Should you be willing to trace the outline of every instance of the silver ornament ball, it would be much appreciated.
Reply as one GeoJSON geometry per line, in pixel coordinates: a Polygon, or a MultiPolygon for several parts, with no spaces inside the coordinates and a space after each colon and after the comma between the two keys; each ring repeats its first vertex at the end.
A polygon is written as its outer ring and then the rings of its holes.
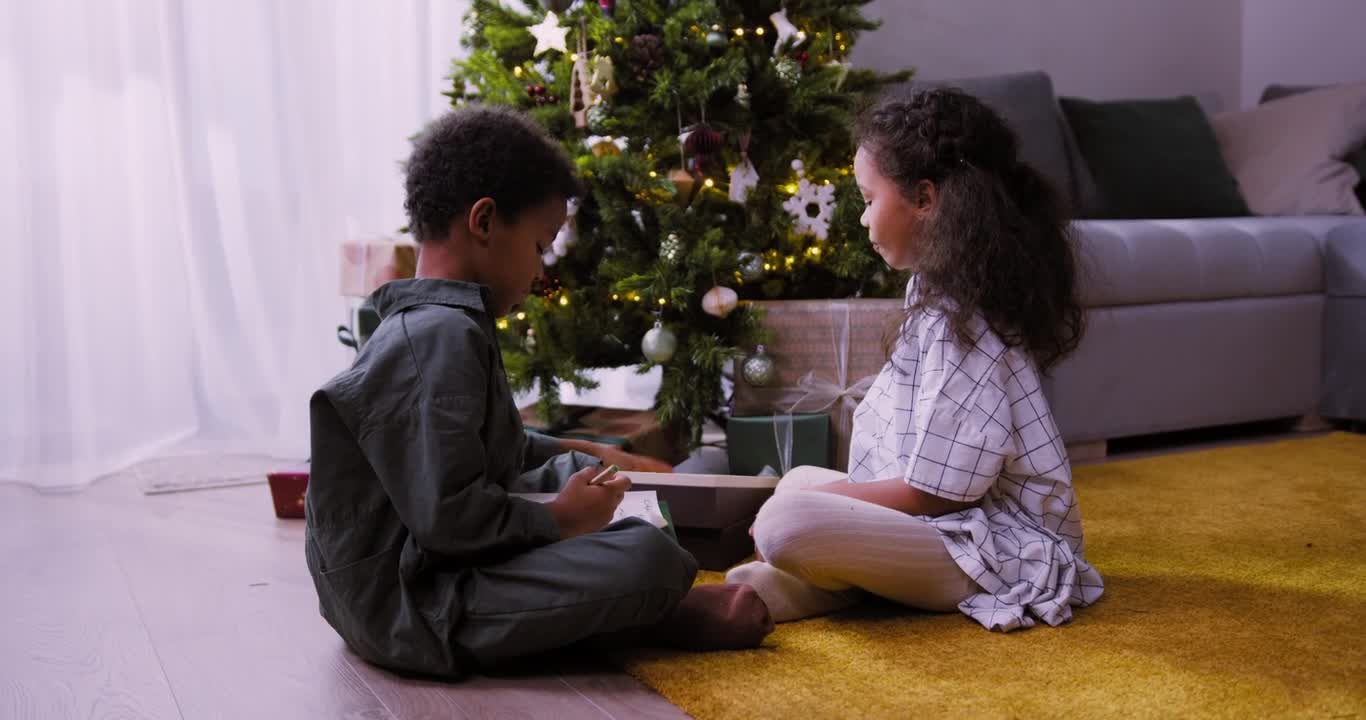
{"type": "Polygon", "coordinates": [[[661,322],[657,321],[652,329],[646,332],[641,343],[641,349],[644,356],[653,363],[665,363],[673,357],[677,344],[676,336],[669,330],[663,327],[661,322]]]}
{"type": "Polygon", "coordinates": [[[753,387],[766,387],[776,381],[777,371],[776,364],[771,356],[767,354],[763,345],[758,345],[755,354],[747,358],[742,365],[742,374],[745,381],[753,387]]]}
{"type": "Polygon", "coordinates": [[[763,259],[759,254],[751,251],[742,251],[738,257],[738,261],[739,271],[743,280],[750,282],[761,280],[764,274],[763,259]]]}
{"type": "Polygon", "coordinates": [[[590,132],[597,135],[607,135],[606,121],[611,117],[610,111],[605,103],[598,103],[588,108],[587,113],[587,127],[590,132]]]}
{"type": "Polygon", "coordinates": [[[802,71],[799,63],[792,59],[787,57],[782,57],[775,61],[775,69],[780,79],[789,87],[794,87],[799,83],[802,71]]]}
{"type": "Polygon", "coordinates": [[[678,234],[674,233],[670,233],[660,247],[660,257],[669,262],[676,262],[680,258],[682,251],[682,241],[678,234]]]}

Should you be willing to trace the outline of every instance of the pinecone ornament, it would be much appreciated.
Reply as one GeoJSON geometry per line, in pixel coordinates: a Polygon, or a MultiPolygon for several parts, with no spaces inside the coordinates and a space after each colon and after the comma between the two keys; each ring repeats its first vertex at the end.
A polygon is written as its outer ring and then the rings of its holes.
{"type": "Polygon", "coordinates": [[[651,34],[641,34],[632,38],[627,54],[633,75],[638,82],[646,82],[650,75],[664,65],[666,53],[663,41],[659,36],[651,34]]]}

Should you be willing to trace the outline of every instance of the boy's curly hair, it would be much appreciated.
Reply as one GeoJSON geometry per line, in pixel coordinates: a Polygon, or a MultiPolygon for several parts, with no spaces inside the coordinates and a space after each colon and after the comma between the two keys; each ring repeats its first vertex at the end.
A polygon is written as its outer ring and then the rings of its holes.
{"type": "Polygon", "coordinates": [[[412,232],[419,242],[444,237],[452,224],[481,197],[490,197],[497,202],[497,213],[514,222],[522,211],[557,195],[567,199],[580,196],[583,191],[571,160],[542,127],[518,111],[492,106],[468,105],[448,113],[430,123],[413,141],[413,151],[405,166],[406,207],[412,232]]]}
{"type": "Polygon", "coordinates": [[[894,182],[909,200],[919,180],[929,180],[938,190],[937,210],[926,223],[916,274],[917,297],[908,313],[933,309],[944,313],[955,338],[966,347],[974,343],[970,320],[978,312],[1007,345],[1024,348],[1045,371],[1077,347],[1084,329],[1084,312],[1077,294],[1077,264],[1070,235],[1068,214],[1058,193],[1034,168],[1019,161],[1017,138],[999,115],[976,98],[956,89],[939,88],[886,98],[861,115],[855,135],[883,175],[894,182]]]}

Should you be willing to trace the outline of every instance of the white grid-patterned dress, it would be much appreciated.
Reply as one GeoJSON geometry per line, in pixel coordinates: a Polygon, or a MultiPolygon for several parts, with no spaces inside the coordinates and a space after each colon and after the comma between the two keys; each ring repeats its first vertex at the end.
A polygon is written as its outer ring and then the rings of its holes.
{"type": "MultiPolygon", "coordinates": [[[[970,349],[954,341],[944,314],[925,310],[908,319],[892,357],[855,411],[848,474],[853,483],[899,478],[926,492],[955,501],[980,501],[978,507],[925,520],[937,527],[955,561],[985,590],[960,602],[959,609],[987,628],[1004,631],[1033,626],[1036,618],[1055,626],[1071,619],[1071,605],[1086,606],[1097,600],[1103,592],[1102,578],[1084,559],[1082,527],[1065,449],[1042,391],[1036,365],[1022,348],[1008,348],[979,315],[971,327],[976,340],[970,349]]],[[[907,301],[915,295],[915,282],[912,278],[907,301]]]]}

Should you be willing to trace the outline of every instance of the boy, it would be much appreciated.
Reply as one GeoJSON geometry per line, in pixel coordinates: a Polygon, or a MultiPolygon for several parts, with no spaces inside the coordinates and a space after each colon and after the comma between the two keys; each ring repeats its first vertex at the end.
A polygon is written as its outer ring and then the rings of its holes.
{"type": "MultiPolygon", "coordinates": [[[[523,302],[541,271],[542,255],[565,218],[565,202],[581,192],[570,162],[541,128],[515,111],[472,106],[444,115],[419,136],[406,170],[407,211],[421,247],[415,279],[386,283],[371,298],[383,320],[351,368],[324,385],[311,399],[312,463],[308,493],[306,555],[324,617],[359,656],[390,669],[455,677],[604,633],[630,630],[646,640],[703,649],[753,647],[773,628],[766,608],[748,585],[704,586],[690,590],[697,568],[694,558],[653,525],[633,519],[606,526],[631,481],[621,474],[597,486],[586,482],[599,472],[598,459],[573,449],[609,454],[594,443],[573,446],[524,432],[510,393],[496,341],[493,321],[523,302]],[[546,505],[508,496],[508,492],[557,492],[559,497],[546,505]]],[[[622,467],[648,467],[646,459],[620,453],[609,458],[622,467]]]]}

